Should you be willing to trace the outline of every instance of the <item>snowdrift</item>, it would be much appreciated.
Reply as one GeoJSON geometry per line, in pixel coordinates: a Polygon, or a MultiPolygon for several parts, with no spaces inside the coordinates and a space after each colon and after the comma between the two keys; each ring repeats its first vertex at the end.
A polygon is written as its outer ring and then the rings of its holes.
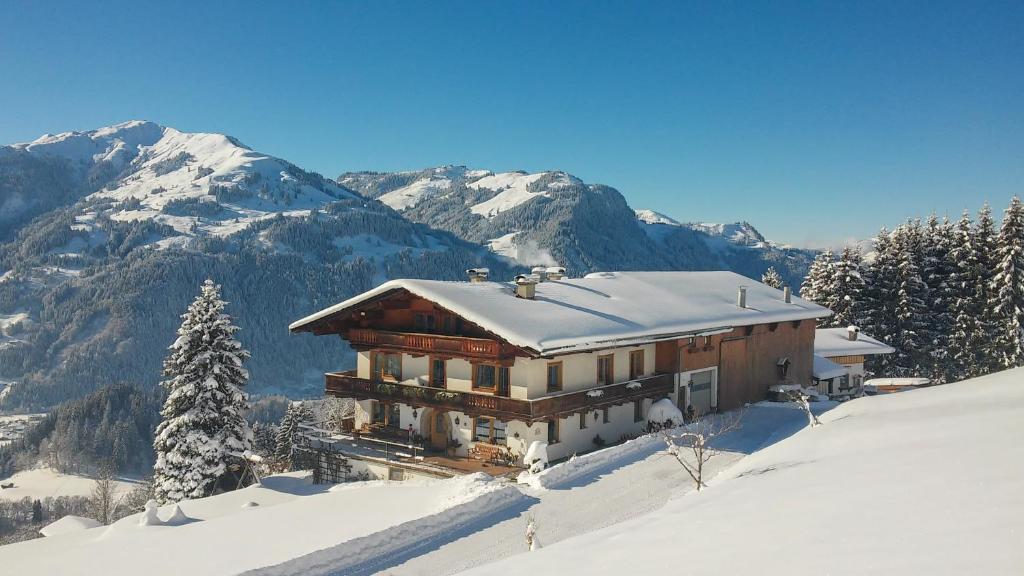
{"type": "Polygon", "coordinates": [[[1024,462],[1018,456],[1024,440],[1024,368],[967,381],[886,396],[862,398],[845,403],[822,415],[823,426],[809,428],[749,456],[715,479],[708,489],[673,500],[656,512],[529,553],[474,569],[470,574],[533,575],[544,573],[624,574],[651,573],[795,575],[934,574],[1024,574],[1020,513],[1024,508],[1024,462]]]}

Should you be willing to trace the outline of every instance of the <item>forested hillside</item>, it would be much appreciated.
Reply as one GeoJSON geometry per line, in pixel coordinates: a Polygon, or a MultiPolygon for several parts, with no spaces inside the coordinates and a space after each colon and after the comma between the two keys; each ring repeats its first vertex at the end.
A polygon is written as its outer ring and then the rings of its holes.
{"type": "Polygon", "coordinates": [[[8,157],[23,160],[9,163],[4,186],[2,198],[39,196],[55,207],[18,226],[4,226],[13,239],[0,245],[0,380],[15,383],[0,393],[0,411],[42,410],[113,382],[128,381],[149,387],[160,379],[160,364],[186,306],[206,277],[221,283],[232,314],[242,328],[239,338],[253,352],[251,392],[308,396],[320,393],[323,371],[345,367],[351,360],[341,341],[289,335],[286,326],[295,319],[397,276],[457,279],[467,267],[490,266],[497,278],[511,276],[512,267],[480,246],[403,218],[390,208],[277,159],[258,155],[225,136],[182,133],[147,123],[130,123],[93,132],[48,136],[35,143],[2,149],[8,157]],[[39,158],[72,189],[47,197],[53,179],[34,180],[39,158]]]}

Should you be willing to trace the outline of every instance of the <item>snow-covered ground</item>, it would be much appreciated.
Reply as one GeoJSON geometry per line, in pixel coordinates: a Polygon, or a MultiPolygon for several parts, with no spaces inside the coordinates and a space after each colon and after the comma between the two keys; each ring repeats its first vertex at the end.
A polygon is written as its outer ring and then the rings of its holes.
{"type": "MultiPolygon", "coordinates": [[[[574,460],[549,468],[542,489],[519,485],[531,499],[529,507],[518,511],[510,510],[462,531],[454,531],[433,544],[435,549],[414,557],[391,559],[387,568],[382,567],[380,574],[399,575],[431,575],[452,574],[506,557],[513,563],[527,550],[524,536],[527,518],[535,519],[538,540],[544,546],[642,516],[660,508],[672,497],[692,490],[693,484],[681,466],[668,454],[662,439],[643,437],[628,443],[580,456],[574,460]]],[[[721,452],[707,463],[706,476],[712,477],[761,447],[777,441],[800,430],[808,422],[803,412],[789,405],[763,403],[748,408],[742,418],[741,427],[717,439],[715,445],[721,452]]],[[[556,571],[542,568],[535,570],[535,574],[548,574],[556,571]]],[[[833,403],[818,403],[815,410],[829,408],[833,403]]]]}
{"type": "MultiPolygon", "coordinates": [[[[0,447],[1,447],[23,436],[31,425],[46,416],[41,413],[39,414],[23,414],[0,416],[0,447]]],[[[0,379],[0,402],[6,394],[8,387],[11,383],[0,379]]]]}
{"type": "Polygon", "coordinates": [[[1020,517],[1024,507],[1024,462],[1019,456],[1024,437],[1024,368],[964,382],[848,402],[822,415],[823,426],[803,430],[740,461],[714,479],[708,489],[673,499],[658,511],[558,543],[543,541],[544,517],[537,519],[544,549],[476,568],[471,574],[529,575],[570,572],[588,574],[650,574],[654,573],[795,575],[804,574],[1024,574],[1024,531],[1020,517]]]}
{"type": "MultiPolygon", "coordinates": [[[[38,468],[19,472],[7,478],[0,480],[0,484],[14,483],[15,487],[0,490],[0,499],[9,500],[19,500],[26,497],[33,499],[44,499],[48,497],[67,496],[89,496],[95,485],[95,478],[83,475],[66,474],[45,468],[38,468]]],[[[131,489],[133,482],[125,480],[115,481],[116,491],[119,496],[125,493],[131,489]]]]}
{"type": "MultiPolygon", "coordinates": [[[[263,486],[255,486],[209,498],[180,503],[187,520],[178,520],[173,525],[139,526],[140,515],[129,516],[111,525],[0,547],[1,572],[20,575],[162,575],[217,576],[254,571],[259,574],[287,574],[358,573],[380,557],[388,557],[440,532],[455,530],[487,513],[514,505],[525,497],[512,487],[480,474],[439,481],[371,482],[338,485],[333,487],[315,486],[302,474],[267,477],[263,486]]],[[[173,507],[162,507],[157,515],[165,522],[173,516],[173,507]]]]}

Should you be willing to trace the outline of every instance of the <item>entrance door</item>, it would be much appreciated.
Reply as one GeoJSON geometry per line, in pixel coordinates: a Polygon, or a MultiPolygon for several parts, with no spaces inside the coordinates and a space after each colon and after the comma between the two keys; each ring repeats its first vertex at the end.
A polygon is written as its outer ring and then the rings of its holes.
{"type": "Polygon", "coordinates": [[[712,391],[714,370],[708,370],[691,374],[690,380],[688,385],[689,389],[689,400],[695,411],[698,416],[704,415],[710,412],[712,404],[712,391]]]}
{"type": "Polygon", "coordinates": [[[426,424],[425,437],[431,449],[443,451],[447,449],[450,433],[450,429],[447,412],[433,409],[430,413],[425,415],[427,418],[426,424]]]}

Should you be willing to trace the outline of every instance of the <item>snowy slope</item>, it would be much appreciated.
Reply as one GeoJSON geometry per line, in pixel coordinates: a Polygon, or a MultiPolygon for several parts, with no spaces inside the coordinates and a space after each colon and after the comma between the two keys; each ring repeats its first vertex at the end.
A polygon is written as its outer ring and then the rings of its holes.
{"type": "Polygon", "coordinates": [[[552,175],[555,179],[549,183],[547,188],[558,189],[571,185],[574,178],[564,173],[555,173],[543,172],[531,174],[523,172],[509,172],[486,176],[468,184],[467,187],[478,190],[485,189],[499,192],[495,196],[483,202],[473,205],[470,209],[472,213],[491,218],[500,213],[512,209],[539,196],[550,197],[550,192],[546,189],[537,189],[533,185],[546,176],[552,175]]]}
{"type": "MultiPolygon", "coordinates": [[[[143,121],[134,121],[87,132],[73,132],[44,136],[31,143],[12,146],[36,155],[63,157],[83,170],[95,172],[102,167],[111,178],[103,188],[89,197],[96,200],[107,199],[114,201],[103,214],[118,221],[149,220],[170,226],[183,235],[204,234],[222,236],[242,230],[252,222],[281,213],[287,215],[305,215],[312,209],[342,198],[354,198],[353,194],[335,183],[304,171],[285,161],[252,151],[230,136],[210,133],[189,133],[143,121]]],[[[80,215],[80,231],[92,230],[95,211],[80,215]]]]}
{"type": "Polygon", "coordinates": [[[1024,463],[1017,455],[1024,439],[1024,368],[958,383],[887,396],[864,398],[843,404],[822,416],[823,426],[806,429],[741,461],[738,465],[718,476],[707,490],[677,498],[655,513],[473,570],[471,574],[533,575],[542,573],[641,574],[653,573],[798,575],[931,574],[1022,574],[1024,567],[1020,514],[1024,507],[1024,463]]]}
{"type": "MultiPolygon", "coordinates": [[[[375,555],[415,543],[432,529],[446,530],[516,503],[521,497],[518,491],[479,475],[439,481],[367,482],[317,487],[294,474],[267,478],[265,484],[204,499],[181,502],[181,509],[190,520],[176,525],[139,526],[140,515],[129,516],[108,527],[101,527],[0,547],[0,565],[6,573],[22,576],[60,574],[68,576],[102,574],[113,576],[152,575],[226,576],[259,569],[260,574],[294,573],[317,574],[317,566],[327,560],[342,568],[372,561],[375,555]]],[[[162,507],[158,515],[164,522],[172,517],[173,507],[162,507]]]]}

